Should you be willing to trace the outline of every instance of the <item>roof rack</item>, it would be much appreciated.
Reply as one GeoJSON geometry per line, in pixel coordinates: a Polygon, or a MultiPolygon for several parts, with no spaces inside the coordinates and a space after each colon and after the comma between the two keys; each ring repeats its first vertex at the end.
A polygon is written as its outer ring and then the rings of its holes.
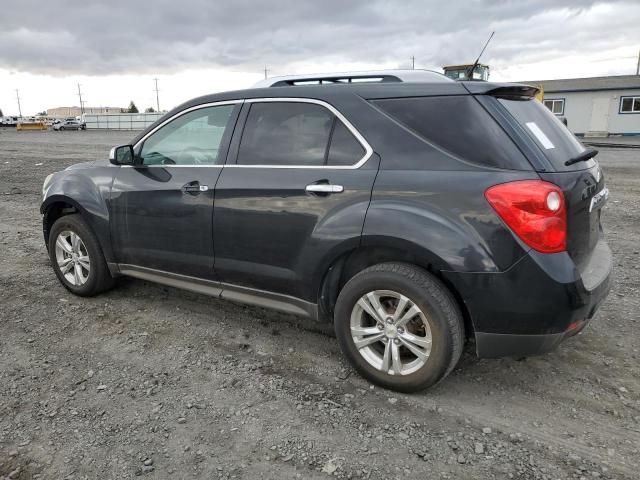
{"type": "Polygon", "coordinates": [[[382,70],[378,71],[344,72],[335,73],[300,75],[293,75],[273,77],[259,81],[252,88],[291,86],[316,85],[335,84],[368,83],[391,83],[414,82],[427,82],[432,83],[449,82],[454,81],[437,72],[426,70],[382,70]]]}

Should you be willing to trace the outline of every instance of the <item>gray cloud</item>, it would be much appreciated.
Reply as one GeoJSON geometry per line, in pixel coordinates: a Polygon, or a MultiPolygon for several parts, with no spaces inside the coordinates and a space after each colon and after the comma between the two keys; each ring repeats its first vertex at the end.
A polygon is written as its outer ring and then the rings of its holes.
{"type": "Polygon", "coordinates": [[[594,25],[581,20],[589,10],[601,2],[593,0],[493,0],[441,1],[327,0],[316,2],[274,0],[269,2],[192,0],[168,0],[146,1],[102,0],[82,2],[75,0],[37,1],[23,0],[3,9],[0,36],[0,68],[51,74],[169,73],[186,68],[211,67],[258,71],[266,64],[284,73],[288,64],[304,61],[368,62],[372,65],[387,62],[407,63],[410,56],[415,55],[419,65],[439,66],[446,63],[472,61],[491,30],[498,30],[485,61],[503,64],[516,60],[529,61],[589,51],[597,52],[640,41],[637,26],[640,9],[636,2],[614,0],[606,2],[617,9],[605,15],[594,25]]]}

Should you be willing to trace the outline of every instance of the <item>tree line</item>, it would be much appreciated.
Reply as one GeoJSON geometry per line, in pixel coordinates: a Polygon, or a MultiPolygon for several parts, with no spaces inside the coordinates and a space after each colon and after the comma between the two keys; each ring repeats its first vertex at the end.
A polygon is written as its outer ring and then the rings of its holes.
{"type": "MultiPolygon", "coordinates": [[[[133,100],[131,101],[130,102],[129,107],[126,109],[121,109],[121,113],[139,113],[139,111],[133,100]]],[[[149,108],[145,109],[145,113],[155,113],[155,109],[152,107],[147,107],[149,108]]]]}

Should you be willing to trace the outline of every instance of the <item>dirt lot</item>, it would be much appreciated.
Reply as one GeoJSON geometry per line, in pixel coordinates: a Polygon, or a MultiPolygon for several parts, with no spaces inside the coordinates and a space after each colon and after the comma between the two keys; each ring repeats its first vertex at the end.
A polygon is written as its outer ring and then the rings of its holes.
{"type": "Polygon", "coordinates": [[[74,297],[59,284],[50,267],[43,243],[39,211],[41,185],[46,174],[78,162],[107,156],[109,146],[126,142],[133,135],[125,132],[17,132],[0,129],[0,479],[186,478],[361,478],[498,479],[640,478],[640,445],[640,294],[640,150],[603,148],[599,155],[612,195],[604,216],[608,238],[615,256],[616,283],[610,297],[583,334],[566,342],[556,353],[524,360],[477,360],[469,345],[458,367],[445,382],[425,394],[405,395],[371,387],[349,369],[332,337],[316,324],[259,309],[246,307],[135,280],[122,280],[115,290],[91,300],[74,297]]]}

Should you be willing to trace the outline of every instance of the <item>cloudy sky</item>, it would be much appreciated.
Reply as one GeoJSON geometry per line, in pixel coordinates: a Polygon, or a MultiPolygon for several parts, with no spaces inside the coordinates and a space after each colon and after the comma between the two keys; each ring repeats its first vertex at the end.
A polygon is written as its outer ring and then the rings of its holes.
{"type": "Polygon", "coordinates": [[[205,0],[19,0],[4,5],[0,14],[0,108],[7,114],[17,113],[15,88],[20,90],[23,115],[32,114],[49,107],[78,105],[77,86],[80,82],[87,106],[125,106],[132,98],[140,108],[155,107],[154,77],[159,79],[161,109],[168,109],[191,97],[206,93],[247,87],[264,77],[265,65],[271,75],[332,71],[407,68],[415,55],[416,67],[440,71],[443,64],[473,62],[491,31],[497,31],[482,60],[491,66],[491,80],[501,81],[634,74],[640,43],[640,1],[544,0],[398,0],[394,1],[358,0],[287,1],[205,0]]]}

